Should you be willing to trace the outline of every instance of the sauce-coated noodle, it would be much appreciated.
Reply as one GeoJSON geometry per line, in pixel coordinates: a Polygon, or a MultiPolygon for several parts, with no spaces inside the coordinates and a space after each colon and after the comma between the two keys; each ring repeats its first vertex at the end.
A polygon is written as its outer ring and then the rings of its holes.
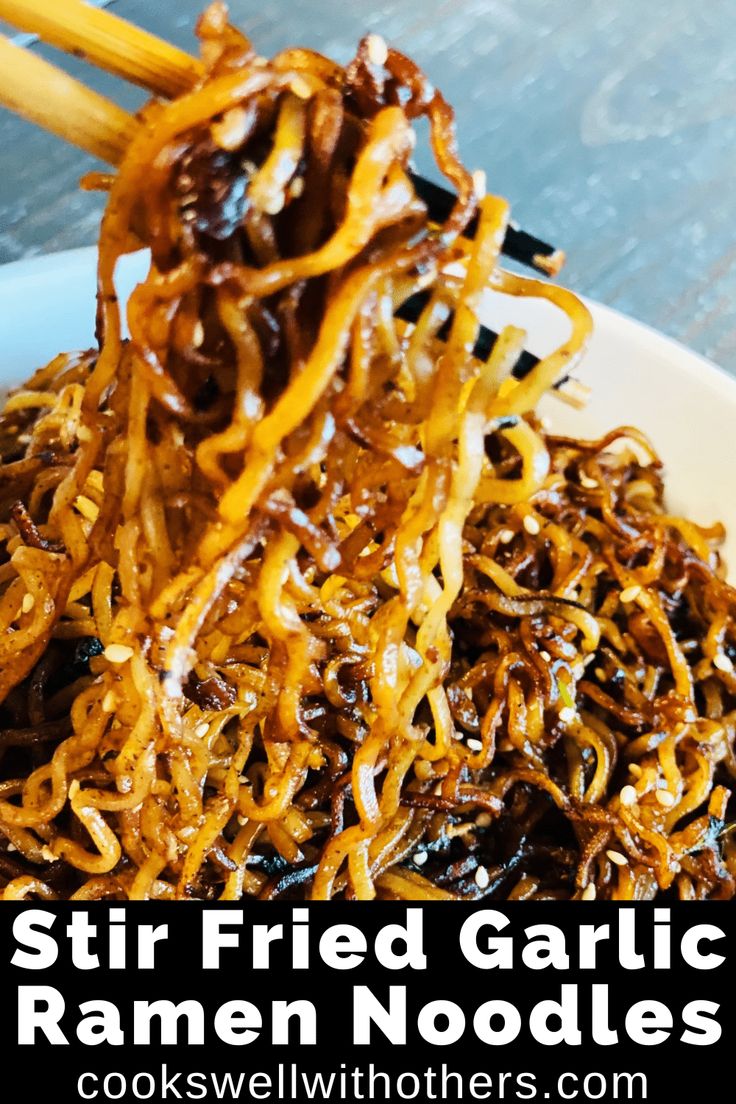
{"type": "Polygon", "coordinates": [[[304,49],[262,60],[214,5],[199,23],[207,78],[179,100],[148,104],[138,133],[110,186],[99,247],[99,351],[58,357],[10,398],[0,419],[0,883],[6,899],[372,897],[412,899],[586,897],[644,899],[666,891],[688,898],[732,896],[736,860],[725,824],[734,759],[734,592],[723,580],[714,546],[722,534],[664,514],[659,461],[638,432],[625,427],[596,442],[550,437],[533,416],[538,398],[582,356],[591,325],[587,311],[568,291],[500,271],[497,259],[509,211],[503,199],[476,196],[473,179],[457,158],[451,109],[410,60],[390,48],[384,62],[368,39],[346,69],[304,49]],[[525,335],[508,326],[486,364],[473,359],[480,296],[489,283],[512,296],[544,296],[570,317],[570,338],[519,383],[509,377],[525,335]],[[428,119],[433,156],[458,200],[445,225],[433,226],[408,177],[416,119],[428,119]],[[151,269],[126,306],[131,340],[123,340],[113,278],[117,258],[142,242],[151,249],[151,269]],[[415,326],[395,320],[395,307],[419,288],[431,293],[415,326]],[[460,236],[478,210],[481,220],[474,242],[460,236]]]}

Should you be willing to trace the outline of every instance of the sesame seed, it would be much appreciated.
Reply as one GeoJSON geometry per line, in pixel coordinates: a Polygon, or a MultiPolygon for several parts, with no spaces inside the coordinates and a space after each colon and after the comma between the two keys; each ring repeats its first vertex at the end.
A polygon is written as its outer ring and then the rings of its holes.
{"type": "Polygon", "coordinates": [[[583,667],[586,668],[593,662],[595,661],[596,656],[596,652],[592,652],[583,658],[583,667]]]}
{"type": "Polygon", "coordinates": [[[487,190],[487,180],[485,171],[481,169],[478,169],[473,172],[472,176],[475,193],[477,198],[481,199],[485,197],[487,190]]]}
{"type": "Polygon", "coordinates": [[[475,751],[481,751],[483,747],[482,741],[472,738],[467,740],[467,746],[470,750],[475,751]]]}
{"type": "Polygon", "coordinates": [[[261,205],[261,207],[264,213],[272,216],[277,215],[284,208],[285,198],[283,192],[278,192],[268,197],[261,205]]]}
{"type": "Polygon", "coordinates": [[[576,710],[566,705],[559,713],[559,720],[564,724],[568,724],[574,722],[576,715],[576,710]]]}
{"type": "Polygon", "coordinates": [[[44,860],[48,862],[55,862],[57,857],[50,847],[45,846],[41,848],[41,854],[44,860]]]}
{"type": "Polygon", "coordinates": [[[80,785],[78,780],[74,779],[70,784],[69,788],[68,793],[70,800],[73,799],[80,790],[80,785]]]}
{"type": "Polygon", "coordinates": [[[301,197],[304,191],[305,183],[303,177],[298,176],[293,178],[289,186],[289,193],[291,197],[295,199],[301,197]]]}
{"type": "Polygon", "coordinates": [[[476,826],[480,828],[484,828],[489,827],[492,822],[492,819],[489,813],[482,812],[475,818],[475,822],[476,826]]]}
{"type": "Polygon", "coordinates": [[[713,666],[720,671],[727,673],[732,673],[734,669],[733,661],[724,653],[718,653],[713,660],[713,666]]]}
{"type": "Polygon", "coordinates": [[[413,857],[413,861],[417,866],[421,866],[425,864],[428,858],[427,852],[420,852],[415,853],[413,857]]]}
{"type": "Polygon", "coordinates": [[[203,738],[207,735],[209,730],[209,726],[207,722],[200,722],[194,730],[194,733],[197,738],[203,738]]]}
{"type": "Polygon", "coordinates": [[[28,591],[24,596],[22,602],[21,607],[22,613],[27,614],[32,610],[35,603],[35,597],[28,591]]]}
{"type": "Polygon", "coordinates": [[[211,131],[213,139],[219,147],[228,151],[234,151],[240,147],[248,134],[249,118],[247,111],[241,107],[235,107],[225,112],[221,119],[214,121],[211,125],[211,131]]]}
{"type": "Polygon", "coordinates": [[[248,823],[248,818],[241,814],[238,814],[236,819],[238,824],[242,827],[246,826],[248,823]]]}
{"type": "Polygon", "coordinates": [[[582,900],[590,901],[596,899],[597,892],[595,884],[591,882],[586,885],[586,886],[582,892],[581,897],[582,900]]]}
{"type": "Polygon", "coordinates": [[[628,768],[630,773],[636,778],[641,778],[643,774],[642,768],[636,763],[631,763],[628,768]]]}
{"type": "Polygon", "coordinates": [[[620,600],[624,603],[629,603],[634,601],[638,597],[641,592],[641,587],[637,584],[636,584],[623,589],[620,595],[620,600]]]}
{"type": "Polygon", "coordinates": [[[309,99],[312,93],[309,83],[302,77],[297,75],[290,82],[291,91],[298,97],[305,100],[309,99]]]}
{"type": "Polygon", "coordinates": [[[387,60],[388,56],[388,48],[384,39],[378,34],[372,33],[367,36],[366,43],[369,60],[376,66],[383,66],[387,60]]]}
{"type": "Polygon", "coordinates": [[[551,662],[551,656],[549,652],[543,649],[540,653],[541,658],[547,663],[551,662]]]}
{"type": "Polygon", "coordinates": [[[17,851],[17,847],[13,844],[12,843],[8,843],[6,849],[8,853],[17,851]]]}
{"type": "Polygon", "coordinates": [[[539,534],[541,527],[539,521],[532,515],[526,515],[523,520],[523,524],[526,532],[533,536],[539,534]]]}
{"type": "Polygon", "coordinates": [[[606,681],[606,674],[603,668],[597,666],[594,670],[594,674],[599,681],[606,681]]]}
{"type": "Polygon", "coordinates": [[[511,543],[515,535],[512,529],[502,529],[499,534],[499,539],[500,543],[505,544],[511,543]]]}
{"type": "Polygon", "coordinates": [[[633,806],[637,800],[637,791],[633,785],[627,784],[622,789],[620,793],[620,800],[621,804],[627,807],[633,806]]]}
{"type": "Polygon", "coordinates": [[[593,479],[585,474],[581,474],[580,479],[580,483],[583,488],[588,489],[593,489],[598,488],[599,484],[598,484],[597,480],[593,479]]]}
{"type": "Polygon", "coordinates": [[[203,344],[205,335],[204,328],[201,320],[197,320],[193,328],[192,335],[192,344],[194,348],[199,348],[203,344]]]}
{"type": "Polygon", "coordinates": [[[621,866],[627,865],[628,861],[625,855],[618,851],[614,850],[607,850],[606,854],[610,861],[616,865],[621,866]]]}
{"type": "Polygon", "coordinates": [[[656,790],[655,796],[658,803],[662,806],[666,808],[672,807],[675,803],[675,798],[673,794],[666,790],[656,790]]]}
{"type": "Polygon", "coordinates": [[[104,651],[104,656],[110,663],[117,664],[122,664],[131,659],[134,653],[133,649],[127,645],[113,643],[107,646],[104,651]]]}
{"type": "Polygon", "coordinates": [[[484,889],[488,887],[490,883],[490,876],[487,868],[483,866],[479,866],[475,872],[474,879],[477,885],[480,889],[484,889]]]}
{"type": "Polygon", "coordinates": [[[103,712],[108,713],[114,712],[116,703],[116,698],[113,690],[108,690],[103,699],[101,708],[103,712]]]}

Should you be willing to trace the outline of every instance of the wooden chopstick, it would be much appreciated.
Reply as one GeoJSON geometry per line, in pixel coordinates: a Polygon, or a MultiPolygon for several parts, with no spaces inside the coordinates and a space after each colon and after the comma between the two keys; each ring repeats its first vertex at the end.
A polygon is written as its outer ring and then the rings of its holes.
{"type": "Polygon", "coordinates": [[[92,7],[78,0],[0,0],[0,18],[19,29],[36,35],[46,43],[91,62],[125,80],[167,97],[174,97],[189,89],[204,73],[202,63],[190,54],[106,10],[92,7]]]}
{"type": "Polygon", "coordinates": [[[0,35],[0,102],[14,112],[76,146],[113,165],[118,165],[139,124],[133,117],[113,102],[100,95],[43,59],[13,44],[4,36],[0,35]]]}

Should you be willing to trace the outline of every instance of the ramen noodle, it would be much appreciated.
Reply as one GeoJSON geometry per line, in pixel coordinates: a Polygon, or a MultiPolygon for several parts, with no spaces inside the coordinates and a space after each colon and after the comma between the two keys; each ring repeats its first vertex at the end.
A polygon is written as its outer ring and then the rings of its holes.
{"type": "Polygon", "coordinates": [[[355,899],[726,898],[733,895],[736,860],[727,824],[728,787],[734,774],[734,591],[725,583],[716,547],[723,534],[666,513],[660,462],[641,432],[626,426],[593,441],[547,433],[534,413],[539,398],[582,357],[591,326],[587,310],[569,291],[498,267],[508,211],[458,160],[452,110],[411,60],[369,35],[346,68],[308,50],[290,49],[264,61],[214,4],[199,23],[205,78],[172,102],[151,101],[118,171],[86,181],[109,192],[99,241],[97,349],[59,356],[11,395],[0,418],[0,890],[6,899],[355,899]],[[525,335],[512,325],[502,330],[486,362],[473,357],[481,297],[488,286],[508,296],[545,298],[569,318],[569,338],[518,381],[512,375],[525,335]],[[436,166],[458,198],[445,223],[433,224],[408,175],[419,121],[426,121],[436,166]],[[143,245],[150,250],[150,270],[129,298],[125,339],[113,277],[119,257],[143,245]],[[415,324],[396,319],[395,310],[419,290],[427,300],[415,324]],[[478,217],[474,240],[462,233],[478,217]]]}

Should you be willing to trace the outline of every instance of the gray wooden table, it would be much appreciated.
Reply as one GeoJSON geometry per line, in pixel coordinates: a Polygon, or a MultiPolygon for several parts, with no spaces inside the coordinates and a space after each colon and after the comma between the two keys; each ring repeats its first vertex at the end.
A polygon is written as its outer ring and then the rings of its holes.
{"type": "MultiPolygon", "coordinates": [[[[510,197],[516,218],[529,229],[567,249],[569,260],[563,277],[573,288],[625,311],[673,335],[736,373],[736,7],[735,0],[361,0],[231,0],[231,14],[264,54],[297,41],[347,61],[361,33],[371,28],[415,56],[456,106],[462,152],[469,166],[487,170],[489,188],[510,197]]],[[[63,144],[0,111],[0,262],[94,242],[100,210],[100,197],[79,194],[76,181],[91,161],[63,144]]],[[[116,0],[113,10],[193,50],[193,23],[204,0],[116,0]]],[[[137,92],[81,63],[65,59],[66,68],[130,108],[140,102],[137,92]]],[[[54,52],[38,45],[32,48],[58,61],[54,52]]]]}

